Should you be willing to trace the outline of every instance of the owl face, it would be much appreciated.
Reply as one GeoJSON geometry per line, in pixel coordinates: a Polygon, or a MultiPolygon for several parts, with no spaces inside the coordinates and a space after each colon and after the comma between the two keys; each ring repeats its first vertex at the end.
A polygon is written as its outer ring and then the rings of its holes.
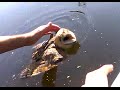
{"type": "Polygon", "coordinates": [[[56,33],[55,40],[55,44],[59,47],[65,49],[70,48],[76,41],[76,37],[74,33],[68,29],[62,28],[56,33]]]}

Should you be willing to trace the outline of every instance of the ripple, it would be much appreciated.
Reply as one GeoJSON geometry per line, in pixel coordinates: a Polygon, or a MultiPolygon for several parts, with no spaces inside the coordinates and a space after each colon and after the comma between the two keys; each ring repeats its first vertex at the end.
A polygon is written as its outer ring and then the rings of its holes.
{"type": "Polygon", "coordinates": [[[52,10],[48,12],[44,12],[44,14],[39,14],[35,16],[28,20],[26,20],[26,21],[22,26],[21,25],[19,29],[24,29],[24,33],[25,32],[29,31],[41,25],[48,23],[50,21],[54,23],[59,25],[61,27],[67,28],[75,32],[75,33],[77,37],[81,44],[82,43],[86,40],[86,36],[87,37],[89,32],[92,28],[91,25],[93,24],[90,24],[91,22],[90,16],[89,16],[82,14],[74,12],[68,12],[71,10],[67,9],[60,9],[59,11],[53,10],[52,10]]]}
{"type": "Polygon", "coordinates": [[[86,53],[88,51],[83,51],[83,53],[86,53]]]}

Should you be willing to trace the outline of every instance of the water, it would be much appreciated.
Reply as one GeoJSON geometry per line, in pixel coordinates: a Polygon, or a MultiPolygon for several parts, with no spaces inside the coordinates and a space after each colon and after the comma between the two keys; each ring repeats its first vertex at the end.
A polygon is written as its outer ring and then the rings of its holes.
{"type": "MultiPolygon", "coordinates": [[[[18,76],[21,71],[30,61],[31,60],[32,48],[33,46],[24,47],[4,53],[0,55],[0,86],[5,87],[3,86],[18,87],[31,87],[33,86],[38,87],[42,86],[65,87],[79,87],[84,84],[85,76],[88,72],[96,69],[105,64],[107,64],[111,63],[115,66],[114,71],[108,76],[109,78],[109,85],[112,85],[111,84],[117,75],[120,70],[119,71],[120,53],[119,47],[120,45],[118,37],[119,38],[120,37],[119,32],[120,27],[119,22],[119,14],[120,16],[119,7],[120,3],[94,3],[90,2],[85,5],[81,6],[79,6],[78,2],[43,2],[34,2],[22,3],[24,2],[19,3],[15,2],[14,3],[10,2],[12,3],[4,3],[0,4],[1,8],[0,9],[1,13],[0,14],[0,35],[8,35],[19,34],[31,31],[32,30],[39,26],[47,23],[50,21],[61,26],[69,29],[73,31],[76,35],[78,40],[81,44],[81,47],[78,53],[68,58],[68,60],[61,62],[58,67],[57,67],[53,69],[48,72],[44,73],[32,78],[26,79],[20,79],[18,76]],[[79,10],[85,13],[85,15],[81,13],[77,12],[70,12],[68,11],[73,11],[75,10],[79,10]]],[[[36,44],[44,40],[49,39],[47,38],[49,37],[45,36],[39,40],[36,44]]]]}

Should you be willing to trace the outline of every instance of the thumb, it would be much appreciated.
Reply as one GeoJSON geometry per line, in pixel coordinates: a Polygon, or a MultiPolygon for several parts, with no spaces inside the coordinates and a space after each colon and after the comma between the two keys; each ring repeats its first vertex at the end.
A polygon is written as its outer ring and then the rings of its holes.
{"type": "Polygon", "coordinates": [[[107,75],[111,72],[113,71],[113,65],[111,64],[106,64],[108,65],[103,65],[100,69],[99,67],[99,71],[105,74],[106,75],[107,75]]]}
{"type": "Polygon", "coordinates": [[[46,25],[51,26],[52,24],[52,22],[48,22],[48,24],[46,25]]]}

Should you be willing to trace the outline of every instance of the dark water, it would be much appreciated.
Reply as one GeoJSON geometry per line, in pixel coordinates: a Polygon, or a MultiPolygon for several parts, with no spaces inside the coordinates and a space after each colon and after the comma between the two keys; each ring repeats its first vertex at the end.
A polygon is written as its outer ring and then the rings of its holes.
{"type": "MultiPolygon", "coordinates": [[[[111,85],[113,81],[119,72],[120,71],[119,67],[120,63],[120,52],[119,48],[120,44],[119,42],[120,34],[119,35],[120,31],[119,32],[120,27],[119,22],[120,24],[120,3],[110,3],[112,2],[106,3],[98,3],[90,2],[83,6],[79,6],[78,2],[51,2],[21,3],[23,2],[19,3],[13,2],[15,3],[1,3],[0,6],[0,35],[8,35],[19,34],[31,31],[32,30],[39,26],[47,23],[50,21],[59,25],[62,27],[68,28],[73,31],[76,35],[78,40],[81,44],[81,47],[77,54],[70,57],[67,60],[60,63],[59,66],[45,73],[43,73],[35,77],[27,79],[20,79],[18,76],[21,71],[30,61],[31,60],[32,48],[33,46],[24,47],[4,53],[0,55],[0,86],[2,87],[6,86],[15,87],[33,87],[31,86],[40,87],[46,86],[61,87],[80,87],[84,82],[86,73],[87,73],[98,68],[102,65],[107,64],[114,64],[114,71],[108,76],[109,78],[109,85],[111,85]],[[77,10],[79,10],[85,13],[85,15],[81,13],[77,12],[68,12],[72,10],[72,11],[77,10]]],[[[47,38],[49,37],[45,36],[39,40],[36,44],[44,40],[49,39],[47,38]]]]}

